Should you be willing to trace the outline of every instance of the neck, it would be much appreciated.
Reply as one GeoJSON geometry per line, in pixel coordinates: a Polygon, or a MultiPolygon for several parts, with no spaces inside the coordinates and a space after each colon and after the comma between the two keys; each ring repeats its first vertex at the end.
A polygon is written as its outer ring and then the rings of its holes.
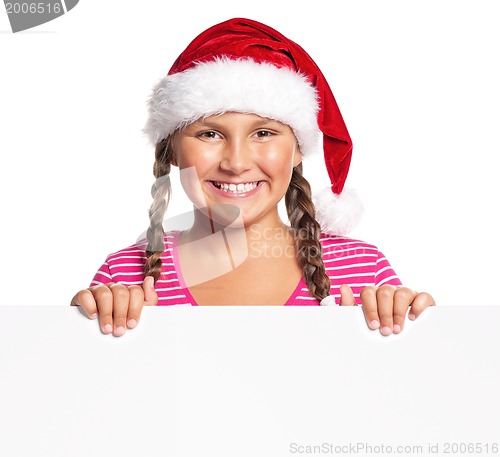
{"type": "Polygon", "coordinates": [[[290,230],[280,219],[278,213],[261,219],[256,223],[247,226],[228,223],[222,225],[219,219],[209,217],[209,213],[205,208],[203,212],[195,209],[195,220],[193,226],[187,231],[182,233],[179,242],[179,257],[185,282],[190,287],[225,275],[241,267],[247,269],[243,271],[266,268],[274,268],[269,265],[283,265],[283,261],[288,262],[289,258],[296,259],[294,240],[290,230]]]}
{"type": "MultiPolygon", "coordinates": [[[[269,214],[262,218],[257,222],[250,224],[240,223],[236,217],[230,217],[225,213],[222,219],[220,214],[216,214],[218,208],[204,208],[203,211],[194,208],[194,222],[191,228],[182,234],[181,243],[191,242],[208,238],[212,235],[216,234],[225,238],[231,237],[234,240],[238,240],[239,245],[243,244],[249,252],[251,250],[256,251],[256,246],[267,247],[275,245],[288,245],[293,244],[293,238],[290,228],[282,222],[277,210],[269,214]],[[220,222],[224,219],[225,223],[220,222]]],[[[213,251],[216,248],[208,242],[200,244],[209,251],[213,251]]],[[[215,256],[218,252],[212,252],[215,256]]]]}

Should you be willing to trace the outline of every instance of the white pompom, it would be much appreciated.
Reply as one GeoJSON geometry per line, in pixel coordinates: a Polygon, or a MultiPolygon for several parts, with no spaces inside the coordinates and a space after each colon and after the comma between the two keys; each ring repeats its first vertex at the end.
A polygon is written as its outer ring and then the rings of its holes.
{"type": "Polygon", "coordinates": [[[334,297],[330,295],[322,299],[320,303],[320,306],[332,306],[336,305],[336,302],[334,297]]]}
{"type": "Polygon", "coordinates": [[[364,210],[362,203],[356,192],[352,189],[344,188],[343,192],[339,195],[333,193],[329,186],[313,194],[313,200],[316,210],[316,218],[321,227],[322,232],[333,235],[345,235],[354,229],[360,220],[364,210]]]}

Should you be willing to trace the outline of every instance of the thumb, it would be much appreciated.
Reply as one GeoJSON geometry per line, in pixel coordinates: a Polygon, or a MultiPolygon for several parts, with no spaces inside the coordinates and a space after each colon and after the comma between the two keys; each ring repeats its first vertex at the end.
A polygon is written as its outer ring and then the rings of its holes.
{"type": "Polygon", "coordinates": [[[154,278],[151,276],[146,276],[143,283],[144,297],[144,306],[156,306],[158,302],[158,296],[155,289],[154,284],[154,278]]]}
{"type": "Polygon", "coordinates": [[[340,301],[340,306],[351,306],[356,305],[355,299],[352,290],[349,286],[343,284],[340,288],[340,294],[341,292],[340,301]]]}

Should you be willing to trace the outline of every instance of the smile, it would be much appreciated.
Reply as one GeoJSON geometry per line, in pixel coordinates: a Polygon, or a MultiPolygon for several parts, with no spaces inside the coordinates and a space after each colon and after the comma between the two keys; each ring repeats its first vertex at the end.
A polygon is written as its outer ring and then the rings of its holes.
{"type": "Polygon", "coordinates": [[[210,181],[215,187],[227,193],[235,195],[242,194],[250,192],[256,188],[262,182],[260,181],[251,182],[245,183],[227,183],[216,181],[210,181]]]}

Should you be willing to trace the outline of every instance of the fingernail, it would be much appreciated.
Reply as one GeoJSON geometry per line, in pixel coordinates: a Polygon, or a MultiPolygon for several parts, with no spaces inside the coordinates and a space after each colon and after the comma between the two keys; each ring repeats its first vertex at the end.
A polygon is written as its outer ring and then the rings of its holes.
{"type": "Polygon", "coordinates": [[[388,335],[392,333],[392,329],[389,327],[386,326],[381,329],[382,334],[387,335],[388,335]]]}
{"type": "Polygon", "coordinates": [[[369,325],[371,329],[377,329],[381,326],[380,325],[379,321],[375,320],[374,320],[372,321],[371,321],[369,325]]]}
{"type": "Polygon", "coordinates": [[[134,319],[130,319],[128,322],[128,327],[131,328],[135,328],[137,325],[137,321],[134,319]]]}
{"type": "Polygon", "coordinates": [[[116,336],[123,336],[121,335],[125,334],[125,330],[126,331],[124,327],[122,326],[120,326],[116,328],[115,333],[116,336]]]}
{"type": "Polygon", "coordinates": [[[111,325],[112,324],[106,324],[104,327],[104,333],[111,333],[113,329],[111,325]]]}
{"type": "Polygon", "coordinates": [[[92,319],[96,319],[97,317],[97,313],[93,313],[95,314],[90,315],[91,320],[92,319]]]}
{"type": "Polygon", "coordinates": [[[414,320],[415,320],[416,316],[413,314],[411,313],[408,315],[409,319],[414,320]]]}
{"type": "Polygon", "coordinates": [[[393,330],[394,333],[398,333],[401,332],[401,326],[399,324],[395,324],[393,330]]]}

